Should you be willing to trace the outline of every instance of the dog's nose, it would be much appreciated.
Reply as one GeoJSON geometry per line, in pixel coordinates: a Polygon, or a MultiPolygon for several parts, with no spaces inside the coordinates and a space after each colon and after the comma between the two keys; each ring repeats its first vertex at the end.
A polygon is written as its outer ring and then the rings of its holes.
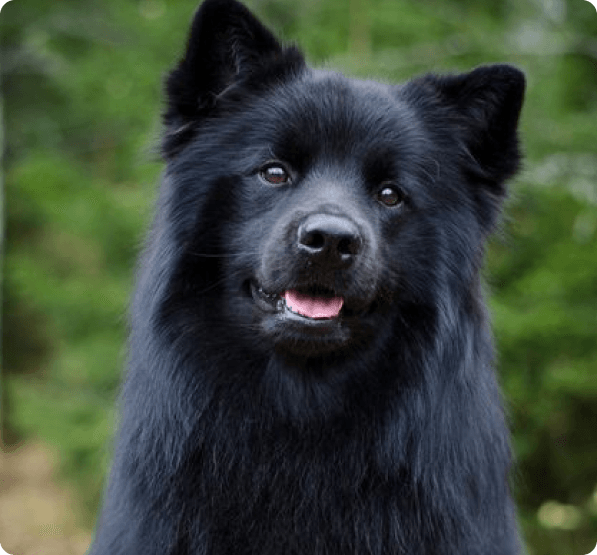
{"type": "Polygon", "coordinates": [[[357,225],[345,217],[321,213],[309,215],[298,227],[298,251],[312,258],[317,258],[326,264],[346,266],[351,264],[362,247],[362,238],[357,225]]]}

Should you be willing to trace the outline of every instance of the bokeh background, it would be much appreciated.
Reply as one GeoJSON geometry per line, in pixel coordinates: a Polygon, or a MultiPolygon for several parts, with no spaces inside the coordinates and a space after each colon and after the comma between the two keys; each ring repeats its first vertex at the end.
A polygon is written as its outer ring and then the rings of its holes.
{"type": "MultiPolygon", "coordinates": [[[[157,151],[164,74],[181,53],[196,0],[12,0],[0,13],[4,230],[2,334],[2,450],[0,462],[0,544],[14,555],[86,552],[109,459],[115,417],[114,403],[125,354],[126,308],[133,281],[134,260],[150,217],[161,165],[157,151]]],[[[524,170],[513,183],[502,231],[491,243],[487,272],[499,354],[499,371],[508,404],[518,461],[515,489],[529,555],[581,555],[593,550],[597,541],[597,10],[583,0],[251,0],[248,5],[288,41],[301,43],[310,61],[353,74],[397,82],[420,72],[466,70],[482,63],[506,61],[520,66],[528,75],[528,90],[522,120],[526,159],[524,170]]]]}

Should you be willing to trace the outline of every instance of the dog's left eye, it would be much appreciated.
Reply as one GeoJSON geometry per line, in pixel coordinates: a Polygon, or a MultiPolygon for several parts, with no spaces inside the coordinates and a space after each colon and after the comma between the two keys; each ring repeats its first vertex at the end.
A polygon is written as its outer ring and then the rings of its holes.
{"type": "Polygon", "coordinates": [[[398,188],[392,185],[388,184],[384,184],[377,194],[378,201],[387,206],[391,207],[400,205],[404,200],[404,193],[398,188]]]}
{"type": "Polygon", "coordinates": [[[262,178],[269,183],[273,185],[283,185],[288,183],[291,179],[289,174],[287,170],[281,165],[276,163],[272,163],[267,165],[261,169],[259,173],[262,178]]]}

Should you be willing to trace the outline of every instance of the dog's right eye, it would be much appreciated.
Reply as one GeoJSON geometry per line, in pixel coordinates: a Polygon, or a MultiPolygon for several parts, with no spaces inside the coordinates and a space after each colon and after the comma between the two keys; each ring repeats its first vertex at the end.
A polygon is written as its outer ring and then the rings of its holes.
{"type": "Polygon", "coordinates": [[[276,163],[272,163],[267,165],[260,170],[259,174],[261,177],[263,179],[270,184],[275,185],[283,185],[289,183],[291,178],[289,172],[281,165],[276,163]]]}
{"type": "Polygon", "coordinates": [[[390,183],[384,183],[382,188],[377,194],[377,200],[386,206],[391,207],[402,205],[405,199],[405,196],[402,190],[390,183]]]}

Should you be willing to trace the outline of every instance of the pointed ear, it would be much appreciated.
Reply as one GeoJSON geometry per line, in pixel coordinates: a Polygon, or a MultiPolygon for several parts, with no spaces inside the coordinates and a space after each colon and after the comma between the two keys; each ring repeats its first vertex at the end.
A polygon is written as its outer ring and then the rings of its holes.
{"type": "Polygon", "coordinates": [[[465,155],[470,161],[469,170],[479,179],[491,188],[494,194],[502,195],[506,192],[502,184],[517,171],[521,158],[517,133],[518,122],[525,92],[525,77],[521,71],[509,65],[493,65],[478,68],[468,73],[458,75],[438,77],[432,76],[424,78],[434,89],[434,95],[447,110],[448,118],[456,123],[456,133],[466,150],[465,155]]]}
{"type": "Polygon", "coordinates": [[[253,80],[257,83],[275,77],[280,79],[280,73],[287,73],[304,64],[302,55],[294,48],[283,48],[273,34],[258,21],[246,7],[234,0],[205,0],[196,12],[191,28],[185,53],[178,65],[169,75],[166,82],[168,105],[164,118],[171,139],[177,138],[179,142],[191,125],[215,107],[219,96],[233,85],[253,80]]]}

